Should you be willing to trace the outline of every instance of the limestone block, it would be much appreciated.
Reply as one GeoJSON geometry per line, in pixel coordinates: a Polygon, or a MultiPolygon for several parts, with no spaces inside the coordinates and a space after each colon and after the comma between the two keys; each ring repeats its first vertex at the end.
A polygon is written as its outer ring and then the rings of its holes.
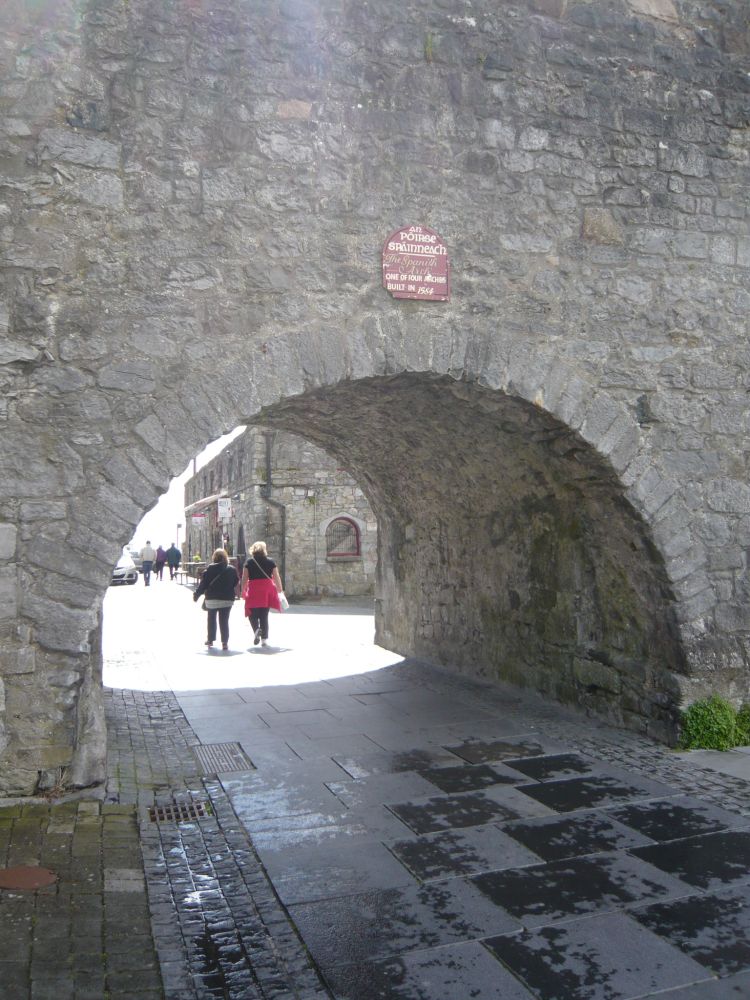
{"type": "Polygon", "coordinates": [[[636,276],[632,276],[618,279],[615,286],[618,295],[627,301],[640,306],[646,306],[650,304],[653,298],[654,292],[653,283],[636,276]]]}
{"type": "Polygon", "coordinates": [[[34,361],[40,356],[40,349],[32,344],[26,343],[16,340],[3,338],[0,342],[0,365],[6,365],[21,362],[29,362],[34,361]]]}
{"type": "Polygon", "coordinates": [[[22,645],[17,647],[8,647],[3,651],[2,660],[2,668],[0,672],[6,675],[25,674],[33,674],[36,669],[36,652],[34,647],[30,645],[22,645]]]}
{"type": "Polygon", "coordinates": [[[616,424],[620,424],[628,419],[627,411],[607,394],[599,392],[594,398],[592,404],[580,429],[581,436],[596,446],[602,441],[607,439],[608,432],[616,424]]]}
{"type": "Polygon", "coordinates": [[[18,612],[18,598],[17,575],[15,566],[12,563],[10,567],[0,567],[0,621],[9,621],[14,620],[18,612]]]}
{"type": "Polygon", "coordinates": [[[621,227],[616,221],[610,210],[602,208],[588,207],[584,209],[581,235],[583,239],[596,243],[605,245],[610,244],[619,244],[623,242],[623,233],[621,227]]]}
{"type": "Polygon", "coordinates": [[[516,131],[514,126],[503,120],[490,119],[485,123],[484,130],[485,142],[487,146],[498,149],[507,150],[512,150],[515,146],[515,141],[516,131]]]}
{"type": "Polygon", "coordinates": [[[277,114],[279,118],[288,119],[309,120],[312,115],[312,103],[308,101],[293,99],[279,101],[277,108],[277,114]]]}
{"type": "Polygon", "coordinates": [[[21,596],[21,611],[34,621],[33,630],[35,640],[46,649],[74,653],[89,652],[89,635],[98,625],[98,614],[93,610],[72,609],[66,605],[48,600],[26,591],[21,596]]]}
{"type": "Polygon", "coordinates": [[[531,0],[531,4],[533,9],[552,17],[559,18],[565,14],[568,6],[568,0],[531,0]]]}
{"type": "Polygon", "coordinates": [[[576,657],[573,662],[573,676],[577,683],[587,688],[597,688],[614,693],[619,693],[622,687],[622,679],[619,671],[612,667],[593,660],[576,657]]]}
{"type": "Polygon", "coordinates": [[[705,234],[699,233],[676,233],[673,238],[674,253],[681,258],[702,260],[709,258],[709,239],[705,234]]]}
{"type": "Polygon", "coordinates": [[[711,238],[710,251],[711,260],[719,264],[733,265],[737,257],[736,242],[734,238],[730,236],[716,236],[711,238]]]}
{"type": "Polygon", "coordinates": [[[711,509],[718,512],[737,513],[745,514],[750,512],[750,487],[746,483],[728,478],[720,478],[706,484],[706,502],[711,509]]]}
{"type": "Polygon", "coordinates": [[[522,253],[549,253],[554,247],[553,241],[548,237],[542,235],[530,233],[510,233],[500,235],[499,240],[500,245],[505,249],[513,252],[522,253]]]}
{"type": "Polygon", "coordinates": [[[101,368],[98,377],[98,384],[105,389],[114,389],[142,394],[152,394],[156,384],[156,372],[148,362],[132,361],[124,361],[101,368]]]}
{"type": "Polygon", "coordinates": [[[60,161],[88,167],[116,170],[120,167],[121,145],[87,133],[80,133],[71,128],[43,129],[39,136],[38,154],[42,160],[60,161]]]}
{"type": "Polygon", "coordinates": [[[628,4],[635,13],[643,15],[667,22],[675,25],[679,23],[679,16],[673,0],[627,0],[628,4]]]}
{"type": "Polygon", "coordinates": [[[0,523],[0,560],[6,562],[12,560],[16,554],[17,534],[17,528],[14,524],[4,523],[0,523]]]}
{"type": "Polygon", "coordinates": [[[246,191],[243,179],[234,171],[226,169],[217,169],[215,170],[204,170],[202,181],[203,199],[209,203],[220,203],[229,201],[242,200],[246,197],[246,191]]]}
{"type": "Polygon", "coordinates": [[[109,173],[97,172],[80,168],[71,167],[66,169],[64,177],[59,173],[60,183],[66,186],[67,193],[73,198],[90,206],[113,209],[122,209],[124,205],[124,190],[122,181],[119,176],[109,173]]]}

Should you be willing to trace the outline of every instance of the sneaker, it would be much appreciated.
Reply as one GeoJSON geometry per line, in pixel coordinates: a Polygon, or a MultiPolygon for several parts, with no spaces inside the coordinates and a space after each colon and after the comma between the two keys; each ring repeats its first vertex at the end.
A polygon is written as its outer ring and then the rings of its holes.
{"type": "Polygon", "coordinates": [[[210,648],[213,647],[213,641],[208,641],[208,639],[205,643],[206,646],[210,648]]]}
{"type": "Polygon", "coordinates": [[[262,639],[261,642],[262,647],[268,647],[268,642],[266,639],[262,639]]]}
{"type": "Polygon", "coordinates": [[[261,640],[261,631],[260,626],[254,631],[254,645],[258,645],[261,640]]]}
{"type": "Polygon", "coordinates": [[[222,643],[222,650],[228,650],[228,644],[226,643],[222,643]]]}

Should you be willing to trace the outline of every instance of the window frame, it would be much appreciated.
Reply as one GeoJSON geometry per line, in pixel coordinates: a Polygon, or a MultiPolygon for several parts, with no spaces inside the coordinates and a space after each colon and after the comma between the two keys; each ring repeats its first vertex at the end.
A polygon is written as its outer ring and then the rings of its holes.
{"type": "Polygon", "coordinates": [[[353,518],[345,515],[341,515],[331,519],[328,523],[325,528],[326,559],[333,561],[362,558],[361,530],[359,526],[353,518]],[[353,532],[355,543],[356,551],[338,552],[332,552],[329,543],[329,532],[334,525],[341,522],[346,523],[353,532]]]}

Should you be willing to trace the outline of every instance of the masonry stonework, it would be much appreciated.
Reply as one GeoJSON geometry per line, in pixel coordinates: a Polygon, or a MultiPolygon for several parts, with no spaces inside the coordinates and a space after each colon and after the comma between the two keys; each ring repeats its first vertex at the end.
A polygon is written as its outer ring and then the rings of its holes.
{"type": "Polygon", "coordinates": [[[363,491],[345,470],[327,454],[302,437],[251,426],[185,483],[186,535],[183,557],[188,563],[199,556],[206,560],[217,546],[226,545],[229,553],[243,565],[254,540],[266,540],[270,556],[278,563],[287,597],[298,598],[369,596],[373,594],[377,546],[377,522],[363,491]],[[326,530],[335,519],[352,523],[357,534],[358,554],[328,553],[326,530]],[[216,499],[219,494],[231,500],[231,516],[222,520],[216,499]],[[203,514],[203,524],[192,521],[195,514],[203,514]]]}
{"type": "Polygon", "coordinates": [[[245,420],[299,434],[341,456],[372,504],[379,523],[378,640],[396,651],[531,685],[663,739],[673,738],[678,704],[709,691],[748,697],[750,498],[748,481],[750,41],[747,0],[384,0],[372,6],[349,0],[61,0],[53,5],[11,0],[0,7],[0,495],[0,632],[0,793],[25,794],[57,783],[82,786],[102,779],[104,754],[100,640],[102,599],[114,561],[142,515],[201,446],[245,420]],[[381,286],[379,252],[385,235],[409,223],[439,232],[451,253],[451,300],[442,304],[393,300],[381,286]]]}

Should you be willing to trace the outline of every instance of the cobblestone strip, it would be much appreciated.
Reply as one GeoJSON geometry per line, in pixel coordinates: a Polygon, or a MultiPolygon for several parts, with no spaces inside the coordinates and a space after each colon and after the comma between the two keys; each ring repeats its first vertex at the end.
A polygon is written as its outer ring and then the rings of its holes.
{"type": "Polygon", "coordinates": [[[172,693],[105,689],[105,703],[108,731],[108,772],[106,794],[108,801],[136,803],[143,808],[154,804],[157,794],[165,792],[180,792],[186,790],[188,783],[197,779],[199,767],[189,748],[200,744],[172,693]]]}
{"type": "Polygon", "coordinates": [[[36,865],[53,870],[59,878],[56,884],[36,892],[0,889],[0,996],[15,1000],[128,1000],[157,1000],[162,997],[161,980],[149,926],[145,885],[135,808],[87,801],[55,805],[35,804],[0,808],[0,861],[3,867],[36,865]]]}
{"type": "Polygon", "coordinates": [[[107,694],[112,773],[108,786],[108,796],[128,796],[139,801],[141,817],[140,834],[148,888],[152,928],[167,1000],[194,1000],[234,998],[241,1000],[310,1000],[329,996],[263,869],[243,827],[218,781],[202,779],[194,773],[196,764],[190,749],[199,743],[171,692],[148,693],[116,690],[107,694]],[[147,817],[148,805],[168,806],[173,799],[186,803],[201,801],[209,806],[209,815],[190,822],[151,822],[147,817]],[[160,753],[164,752],[165,764],[160,766],[160,753]]]}

